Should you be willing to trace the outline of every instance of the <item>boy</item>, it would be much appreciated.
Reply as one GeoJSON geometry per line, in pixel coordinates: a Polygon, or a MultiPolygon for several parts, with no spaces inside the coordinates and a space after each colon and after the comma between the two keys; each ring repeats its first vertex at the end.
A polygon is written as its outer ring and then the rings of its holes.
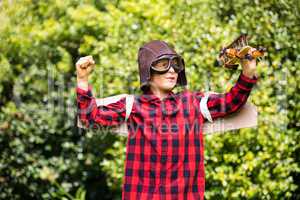
{"type": "MultiPolygon", "coordinates": [[[[208,112],[210,121],[237,111],[246,101],[253,86],[256,82],[256,60],[241,60],[243,70],[236,83],[228,93],[222,94],[210,94],[205,107],[200,109],[200,103],[203,93],[185,89],[181,92],[173,93],[172,89],[177,86],[186,86],[187,82],[185,74],[185,67],[183,58],[168,44],[163,41],[155,40],[147,43],[139,49],[138,58],[142,95],[136,95],[131,113],[127,123],[129,132],[126,149],[125,172],[122,189],[122,200],[165,199],[182,199],[195,200],[204,199],[205,183],[204,158],[204,144],[202,130],[204,121],[203,112],[208,112]]],[[[125,118],[125,97],[114,103],[104,106],[97,107],[95,100],[91,92],[91,87],[88,83],[88,76],[93,69],[94,63],[91,57],[84,57],[76,64],[77,72],[77,97],[79,110],[87,110],[80,113],[80,119],[87,127],[95,124],[103,126],[112,126],[122,124],[125,118]]]]}

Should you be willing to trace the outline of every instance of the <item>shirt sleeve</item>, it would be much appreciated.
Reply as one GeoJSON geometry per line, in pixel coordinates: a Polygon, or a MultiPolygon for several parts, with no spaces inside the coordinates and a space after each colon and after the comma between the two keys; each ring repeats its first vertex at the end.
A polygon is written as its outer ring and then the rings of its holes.
{"type": "Polygon", "coordinates": [[[103,126],[114,126],[119,125],[125,121],[126,111],[125,102],[126,97],[122,98],[116,102],[106,105],[97,106],[95,97],[93,97],[92,90],[92,85],[88,85],[88,90],[84,90],[78,87],[76,88],[77,98],[77,106],[78,110],[77,114],[79,118],[86,128],[90,128],[88,127],[95,128],[103,126]]]}
{"type": "MultiPolygon", "coordinates": [[[[206,110],[210,116],[211,120],[213,120],[221,117],[225,117],[225,116],[235,112],[245,104],[251,91],[253,87],[256,83],[258,79],[255,75],[252,79],[246,76],[241,73],[237,81],[233,87],[231,88],[229,92],[221,94],[209,94],[206,104],[202,104],[200,110],[203,115],[203,110],[205,111],[206,110]]],[[[197,92],[196,95],[201,95],[201,99],[204,97],[203,93],[197,92]]]]}

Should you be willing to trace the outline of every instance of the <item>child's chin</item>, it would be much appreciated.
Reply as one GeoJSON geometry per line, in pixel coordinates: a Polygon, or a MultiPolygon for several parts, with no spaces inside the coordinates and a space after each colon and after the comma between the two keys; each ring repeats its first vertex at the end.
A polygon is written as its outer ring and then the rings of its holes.
{"type": "Polygon", "coordinates": [[[172,90],[175,86],[175,84],[166,84],[164,88],[166,90],[172,90]]]}

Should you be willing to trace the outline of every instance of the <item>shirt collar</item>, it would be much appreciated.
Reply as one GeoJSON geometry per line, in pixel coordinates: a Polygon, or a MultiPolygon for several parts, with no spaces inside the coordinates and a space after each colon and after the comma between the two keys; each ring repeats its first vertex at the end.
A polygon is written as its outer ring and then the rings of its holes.
{"type": "MultiPolygon", "coordinates": [[[[160,99],[160,98],[153,93],[152,90],[147,90],[149,91],[144,92],[142,96],[142,99],[149,102],[154,101],[163,101],[161,100],[160,99]]],[[[165,96],[163,100],[167,99],[175,100],[176,99],[175,97],[175,93],[173,91],[169,91],[166,97],[165,96]]]]}

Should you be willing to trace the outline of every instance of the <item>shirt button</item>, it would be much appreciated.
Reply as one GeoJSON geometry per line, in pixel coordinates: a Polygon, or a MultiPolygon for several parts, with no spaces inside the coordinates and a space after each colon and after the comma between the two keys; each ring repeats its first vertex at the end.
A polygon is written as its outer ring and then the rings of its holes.
{"type": "Polygon", "coordinates": [[[168,144],[167,140],[165,139],[162,140],[162,145],[165,146],[168,144]]]}
{"type": "Polygon", "coordinates": [[[151,155],[150,158],[152,162],[156,162],[156,158],[157,160],[156,155],[151,155]]]}
{"type": "Polygon", "coordinates": [[[165,192],[165,188],[163,186],[159,186],[159,189],[160,193],[164,193],[165,192]]]}
{"type": "Polygon", "coordinates": [[[161,159],[161,163],[164,163],[162,164],[166,163],[167,159],[167,156],[166,155],[162,155],[161,159]]]}

